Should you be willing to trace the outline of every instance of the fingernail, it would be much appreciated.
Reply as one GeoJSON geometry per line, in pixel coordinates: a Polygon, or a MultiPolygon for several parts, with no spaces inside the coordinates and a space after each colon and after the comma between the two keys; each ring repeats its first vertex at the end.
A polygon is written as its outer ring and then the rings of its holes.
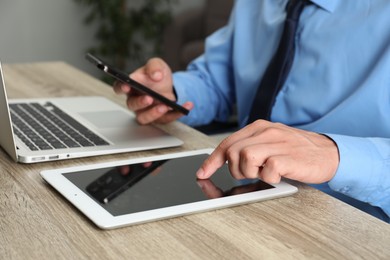
{"type": "Polygon", "coordinates": [[[129,92],[130,88],[128,85],[123,84],[122,86],[121,84],[121,90],[126,93],[129,92]]]}
{"type": "Polygon", "coordinates": [[[149,96],[145,96],[145,97],[143,101],[145,105],[149,105],[153,103],[153,98],[149,96]]]}
{"type": "Polygon", "coordinates": [[[197,177],[202,178],[204,177],[205,173],[203,169],[201,168],[197,171],[196,175],[197,177]]]}
{"type": "Polygon", "coordinates": [[[157,108],[158,112],[162,114],[167,112],[167,107],[165,106],[158,106],[157,108]]]}
{"type": "Polygon", "coordinates": [[[151,74],[153,75],[151,75],[154,80],[160,80],[162,76],[162,73],[160,71],[156,71],[151,74]]]}

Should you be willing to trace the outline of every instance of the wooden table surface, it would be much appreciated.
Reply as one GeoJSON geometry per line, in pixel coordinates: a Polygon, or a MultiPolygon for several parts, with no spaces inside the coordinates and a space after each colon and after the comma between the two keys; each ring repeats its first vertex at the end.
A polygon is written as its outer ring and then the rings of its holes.
{"type": "MultiPolygon", "coordinates": [[[[185,141],[183,146],[176,148],[113,155],[35,164],[21,164],[13,162],[4,151],[0,148],[0,259],[390,259],[390,225],[379,220],[306,185],[293,182],[299,189],[298,193],[288,197],[180,217],[106,231],[98,228],[81,213],[41,179],[38,172],[47,169],[151,155],[212,147],[216,145],[213,139],[200,133],[185,125],[176,122],[168,125],[158,126],[185,141]]],[[[100,81],[63,62],[48,62],[44,63],[2,65],[9,98],[17,98],[59,96],[80,96],[95,95],[104,96],[124,106],[124,97],[115,95],[110,88],[100,81]]]]}

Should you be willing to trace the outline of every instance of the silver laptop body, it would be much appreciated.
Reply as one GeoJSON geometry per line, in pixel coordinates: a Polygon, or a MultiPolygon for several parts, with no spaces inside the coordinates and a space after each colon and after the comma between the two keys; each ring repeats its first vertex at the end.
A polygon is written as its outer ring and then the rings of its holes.
{"type": "Polygon", "coordinates": [[[173,147],[183,145],[182,141],[151,125],[141,126],[135,120],[134,114],[126,109],[103,97],[75,97],[31,99],[15,99],[8,102],[2,68],[0,62],[0,75],[1,79],[0,94],[0,145],[15,161],[23,163],[31,163],[75,158],[118,153],[173,147]]]}

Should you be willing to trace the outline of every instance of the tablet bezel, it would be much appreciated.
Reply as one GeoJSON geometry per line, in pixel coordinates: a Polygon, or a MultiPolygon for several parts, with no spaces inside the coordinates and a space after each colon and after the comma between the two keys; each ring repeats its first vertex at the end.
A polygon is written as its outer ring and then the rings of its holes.
{"type": "Polygon", "coordinates": [[[299,190],[296,187],[282,181],[278,184],[271,184],[276,188],[257,191],[231,196],[195,202],[168,207],[150,210],[118,216],[113,216],[96,202],[65,177],[63,174],[67,173],[94,169],[114,167],[119,165],[123,165],[170,159],[196,155],[201,154],[210,154],[214,149],[203,149],[191,151],[174,153],[161,155],[110,162],[79,166],[65,168],[59,169],[45,170],[40,173],[41,177],[52,186],[101,229],[110,229],[175,217],[211,210],[234,206],[259,201],[291,195],[299,190]]]}

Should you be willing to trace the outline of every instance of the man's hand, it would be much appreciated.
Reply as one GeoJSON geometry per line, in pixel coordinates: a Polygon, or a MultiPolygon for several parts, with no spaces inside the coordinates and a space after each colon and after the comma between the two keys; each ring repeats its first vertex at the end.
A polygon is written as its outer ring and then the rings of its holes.
{"type": "MultiPolygon", "coordinates": [[[[184,115],[180,112],[174,111],[166,105],[156,101],[151,96],[144,94],[132,89],[130,86],[116,81],[114,88],[115,92],[119,94],[127,94],[127,105],[129,109],[135,112],[137,121],[141,124],[146,124],[154,122],[161,123],[168,123],[177,119],[184,115]]],[[[171,100],[176,102],[176,97],[173,91],[172,73],[168,65],[161,59],[154,58],[148,61],[146,65],[138,69],[130,75],[131,78],[150,88],[171,100]]],[[[187,102],[182,105],[189,110],[193,109],[193,105],[191,102],[187,102]]]]}
{"type": "Polygon", "coordinates": [[[338,149],[335,143],[329,138],[320,134],[290,127],[277,123],[273,123],[263,120],[258,120],[239,131],[224,139],[211,155],[205,161],[197,173],[198,179],[207,179],[219,168],[227,161],[229,169],[233,177],[237,179],[248,178],[260,178],[266,182],[273,183],[278,183],[283,177],[307,183],[322,183],[332,179],[338,167],[339,161],[338,149]]]}

